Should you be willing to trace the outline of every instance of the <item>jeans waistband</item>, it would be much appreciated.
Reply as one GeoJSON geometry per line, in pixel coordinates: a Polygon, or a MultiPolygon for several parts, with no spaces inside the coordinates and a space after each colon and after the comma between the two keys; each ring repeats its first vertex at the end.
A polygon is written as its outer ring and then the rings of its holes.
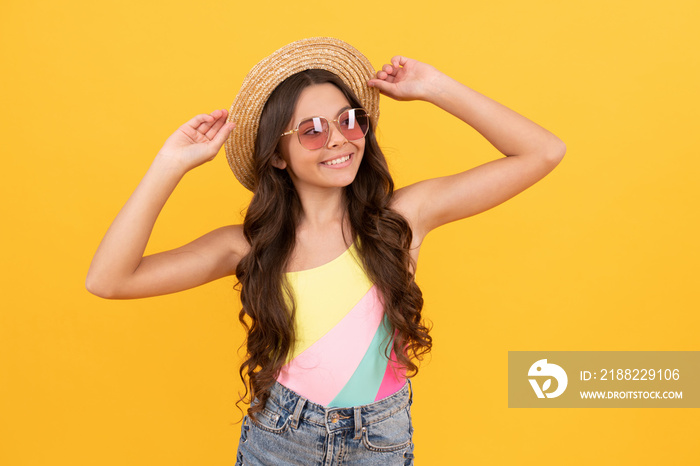
{"type": "Polygon", "coordinates": [[[407,378],[407,383],[397,392],[381,400],[368,404],[354,407],[336,408],[328,408],[310,401],[276,381],[272,388],[267,407],[283,416],[288,416],[291,422],[291,427],[296,429],[301,419],[319,426],[325,427],[328,433],[344,430],[353,430],[356,438],[361,438],[362,428],[385,419],[404,409],[412,404],[412,392],[411,381],[407,378]]]}

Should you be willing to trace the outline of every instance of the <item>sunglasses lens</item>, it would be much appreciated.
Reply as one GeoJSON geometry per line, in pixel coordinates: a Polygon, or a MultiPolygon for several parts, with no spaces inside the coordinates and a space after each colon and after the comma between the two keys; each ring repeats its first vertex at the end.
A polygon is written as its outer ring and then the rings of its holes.
{"type": "Polygon", "coordinates": [[[342,113],[338,119],[342,134],[349,140],[355,140],[362,139],[367,133],[369,126],[369,118],[366,112],[361,109],[351,109],[342,113]]]}
{"type": "Polygon", "coordinates": [[[298,129],[299,140],[303,147],[312,150],[321,148],[326,142],[328,134],[328,121],[322,117],[314,117],[300,123],[298,129]]]}
{"type": "MultiPolygon", "coordinates": [[[[299,125],[297,134],[300,142],[303,147],[309,150],[313,150],[318,149],[324,146],[328,140],[329,130],[329,122],[323,117],[315,117],[302,121],[299,125]]],[[[348,140],[358,140],[363,138],[367,134],[370,122],[368,114],[362,109],[351,109],[342,113],[338,119],[338,124],[343,135],[348,140]]]]}

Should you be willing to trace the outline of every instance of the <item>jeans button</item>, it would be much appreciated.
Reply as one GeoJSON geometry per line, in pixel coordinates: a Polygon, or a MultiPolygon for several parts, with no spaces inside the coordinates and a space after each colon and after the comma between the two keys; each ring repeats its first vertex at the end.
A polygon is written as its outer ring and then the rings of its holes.
{"type": "Polygon", "coordinates": [[[332,423],[337,423],[339,418],[339,416],[337,412],[332,412],[330,416],[330,419],[332,423]]]}

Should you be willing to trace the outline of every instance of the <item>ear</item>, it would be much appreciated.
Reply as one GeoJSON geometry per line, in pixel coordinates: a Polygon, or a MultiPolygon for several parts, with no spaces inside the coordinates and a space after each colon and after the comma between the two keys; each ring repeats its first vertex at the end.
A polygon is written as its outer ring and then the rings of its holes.
{"type": "Polygon", "coordinates": [[[286,162],[279,153],[275,153],[272,159],[271,164],[275,167],[281,170],[283,170],[287,167],[287,163],[286,162]]]}

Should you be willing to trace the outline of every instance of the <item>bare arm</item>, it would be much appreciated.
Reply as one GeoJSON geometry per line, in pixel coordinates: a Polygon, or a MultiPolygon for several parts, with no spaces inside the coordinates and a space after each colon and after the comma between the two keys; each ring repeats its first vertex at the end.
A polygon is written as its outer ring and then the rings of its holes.
{"type": "Polygon", "coordinates": [[[392,64],[384,67],[370,83],[379,88],[382,93],[398,100],[409,100],[418,99],[430,102],[452,114],[471,126],[507,157],[495,160],[454,175],[423,181],[397,191],[396,207],[407,216],[419,241],[431,230],[441,225],[485,211],[515,196],[545,176],[562,160],[566,149],[564,143],[552,133],[519,114],[458,82],[429,65],[405,57],[397,56],[392,59],[392,64]]]}
{"type": "Polygon", "coordinates": [[[214,231],[184,246],[174,250],[143,257],[144,252],[155,222],[165,203],[183,176],[190,170],[214,158],[233,128],[232,124],[225,124],[227,114],[226,110],[217,110],[208,115],[199,115],[180,127],[166,142],[155,158],[147,173],[108,229],[93,258],[86,281],[86,287],[92,293],[102,297],[116,299],[152,296],[187,289],[232,273],[245,250],[245,241],[239,226],[226,227],[214,231]]]}

